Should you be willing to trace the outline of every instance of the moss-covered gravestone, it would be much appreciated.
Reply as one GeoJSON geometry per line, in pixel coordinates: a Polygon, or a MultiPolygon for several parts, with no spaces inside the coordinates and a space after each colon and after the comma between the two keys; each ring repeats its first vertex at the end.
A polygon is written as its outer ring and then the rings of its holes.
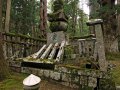
{"type": "Polygon", "coordinates": [[[52,5],[53,9],[53,13],[49,14],[48,15],[48,19],[50,23],[50,30],[53,32],[62,31],[66,31],[67,29],[68,22],[67,24],[68,18],[65,14],[63,8],[63,1],[61,0],[55,0],[53,3],[53,7],[52,5]]]}
{"type": "Polygon", "coordinates": [[[48,19],[50,23],[50,29],[52,32],[53,33],[48,33],[47,36],[47,42],[48,44],[52,43],[56,43],[56,42],[60,43],[65,40],[66,40],[66,36],[64,32],[67,30],[68,24],[68,18],[65,14],[63,8],[63,0],[55,0],[53,3],[52,9],[53,7],[53,12],[49,14],[48,15],[48,19]]]}

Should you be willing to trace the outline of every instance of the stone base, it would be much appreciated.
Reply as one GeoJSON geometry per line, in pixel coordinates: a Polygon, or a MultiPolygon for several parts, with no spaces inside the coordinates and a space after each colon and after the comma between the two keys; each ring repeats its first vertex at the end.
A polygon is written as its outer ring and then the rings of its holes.
{"type": "MultiPolygon", "coordinates": [[[[53,80],[60,83],[60,84],[74,88],[80,88],[80,86],[86,86],[94,88],[97,86],[97,78],[99,78],[106,79],[110,77],[107,74],[107,73],[96,70],[84,69],[79,69],[70,67],[64,66],[55,65],[55,69],[54,70],[50,70],[40,69],[28,67],[19,67],[19,64],[18,63],[14,63],[13,65],[12,63],[10,67],[12,67],[14,71],[20,72],[20,69],[22,73],[32,74],[45,78],[50,79],[48,80],[53,80]],[[16,67],[17,65],[18,67],[18,68],[16,67]]],[[[119,89],[120,88],[116,89],[119,90],[119,89]]]]}
{"type": "Polygon", "coordinates": [[[60,43],[66,39],[65,33],[62,31],[58,31],[60,32],[47,33],[47,44],[54,43],[58,43],[56,42],[60,43]]]}

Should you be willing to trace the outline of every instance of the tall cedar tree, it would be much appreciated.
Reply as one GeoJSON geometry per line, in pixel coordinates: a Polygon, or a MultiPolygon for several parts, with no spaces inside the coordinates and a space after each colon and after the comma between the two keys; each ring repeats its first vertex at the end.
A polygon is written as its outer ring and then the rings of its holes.
{"type": "MultiPolygon", "coordinates": [[[[3,49],[3,42],[1,37],[0,38],[0,80],[2,80],[9,76],[9,71],[8,67],[7,62],[5,59],[3,49]]],[[[0,31],[2,31],[2,0],[0,0],[0,31]]],[[[2,36],[1,34],[0,37],[1,36],[2,36]]]]}
{"type": "Polygon", "coordinates": [[[118,37],[117,24],[116,13],[115,15],[116,11],[114,10],[115,4],[115,0],[98,0],[101,2],[99,2],[101,6],[101,10],[99,11],[101,11],[99,16],[104,20],[103,26],[104,28],[103,32],[104,36],[104,38],[105,48],[107,52],[118,52],[118,37]]]}

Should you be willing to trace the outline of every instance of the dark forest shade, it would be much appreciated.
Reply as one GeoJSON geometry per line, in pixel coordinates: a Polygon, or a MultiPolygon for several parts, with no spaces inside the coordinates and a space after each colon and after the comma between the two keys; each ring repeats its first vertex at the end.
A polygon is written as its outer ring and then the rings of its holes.
{"type": "Polygon", "coordinates": [[[24,67],[29,67],[41,69],[45,69],[54,70],[55,64],[42,63],[29,62],[22,62],[21,66],[24,67]]]}

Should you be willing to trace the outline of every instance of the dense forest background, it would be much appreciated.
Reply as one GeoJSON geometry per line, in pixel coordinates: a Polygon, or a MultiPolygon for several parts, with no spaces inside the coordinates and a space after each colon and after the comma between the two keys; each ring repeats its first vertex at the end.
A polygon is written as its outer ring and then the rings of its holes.
{"type": "MultiPolygon", "coordinates": [[[[9,6],[10,5],[6,6],[8,5],[6,4],[10,2],[8,0],[4,0],[2,7],[3,5],[2,13],[3,11],[2,23],[3,31],[6,32],[5,28],[5,24],[7,11],[7,7],[11,7],[10,12],[10,17],[9,32],[11,33],[20,34],[29,35],[35,37],[39,37],[41,36],[40,23],[40,1],[38,0],[9,0],[11,1],[11,5],[9,6]]],[[[84,13],[84,11],[83,10],[79,8],[79,0],[65,0],[64,7],[65,13],[69,16],[69,20],[68,33],[72,34],[74,36],[80,36],[88,34],[88,28],[85,23],[88,19],[88,15],[84,13]]],[[[51,12],[52,8],[51,7],[53,3],[53,0],[51,0],[48,4],[48,10],[50,10],[51,12]]],[[[47,30],[44,32],[50,31],[48,27],[47,30]]],[[[48,21],[48,25],[49,27],[49,23],[48,21]]],[[[7,16],[8,18],[8,15],[7,16]]]]}
{"type": "MultiPolygon", "coordinates": [[[[65,13],[68,17],[69,18],[68,23],[68,28],[67,33],[68,33],[70,37],[79,37],[91,34],[94,34],[94,29],[95,28],[86,26],[86,22],[90,19],[94,19],[99,18],[103,19],[104,23],[103,24],[103,30],[105,47],[106,51],[110,52],[115,51],[113,52],[118,52],[119,50],[118,44],[119,40],[120,28],[119,21],[120,23],[120,15],[119,17],[120,7],[119,5],[120,1],[118,0],[83,0],[86,2],[84,2],[80,0],[60,0],[64,2],[64,9],[65,13]],[[89,9],[90,12],[88,16],[83,9],[79,7],[84,7],[83,4],[86,4],[89,8],[89,9]]],[[[50,11],[52,12],[53,0],[9,0],[2,0],[2,19],[2,29],[1,31],[3,32],[26,35],[29,36],[39,38],[46,38],[46,33],[49,32],[50,32],[49,27],[49,23],[47,20],[47,14],[51,12],[50,11]],[[46,2],[50,1],[49,2],[49,3],[46,2]],[[47,11],[48,9],[48,13],[47,11]]]]}

